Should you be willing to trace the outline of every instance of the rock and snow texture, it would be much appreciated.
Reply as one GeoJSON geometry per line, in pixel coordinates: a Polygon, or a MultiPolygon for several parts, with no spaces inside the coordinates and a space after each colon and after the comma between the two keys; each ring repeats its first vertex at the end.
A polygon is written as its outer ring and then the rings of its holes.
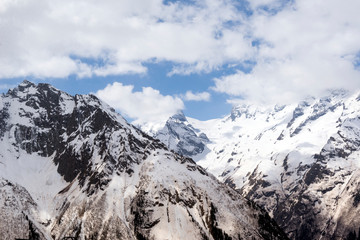
{"type": "Polygon", "coordinates": [[[219,181],[190,159],[168,151],[165,145],[130,125],[112,109],[92,95],[81,95],[71,96],[46,84],[36,85],[24,80],[23,83],[0,98],[0,239],[28,238],[35,239],[61,239],[65,237],[73,237],[77,239],[286,239],[286,237],[267,213],[252,202],[245,199],[237,192],[219,181]]]}
{"type": "Polygon", "coordinates": [[[155,133],[154,137],[158,139],[162,142],[169,148],[182,155],[190,157],[195,158],[203,153],[209,152],[205,145],[209,142],[209,140],[206,135],[193,127],[188,121],[182,112],[178,113],[168,119],[164,127],[155,133]]]}
{"type": "Polygon", "coordinates": [[[359,178],[360,170],[360,94],[352,95],[343,91],[333,91],[327,96],[319,99],[309,98],[297,104],[280,106],[267,106],[241,105],[234,107],[230,115],[222,119],[204,121],[188,118],[188,122],[197,129],[206,134],[210,141],[205,145],[209,150],[197,163],[202,166],[225,183],[231,186],[269,211],[283,229],[294,239],[354,239],[359,236],[360,218],[360,182],[359,178]]]}

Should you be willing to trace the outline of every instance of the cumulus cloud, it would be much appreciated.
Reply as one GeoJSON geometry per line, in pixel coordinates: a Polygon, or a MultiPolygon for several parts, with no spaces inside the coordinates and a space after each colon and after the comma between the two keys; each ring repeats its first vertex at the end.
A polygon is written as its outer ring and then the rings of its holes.
{"type": "Polygon", "coordinates": [[[194,93],[191,91],[187,91],[183,98],[186,101],[209,101],[211,96],[210,93],[206,92],[200,92],[194,93]]]}
{"type": "Polygon", "coordinates": [[[68,0],[20,0],[14,1],[4,0],[0,6],[0,67],[0,78],[7,78],[31,76],[42,78],[50,77],[61,78],[73,75],[80,77],[102,76],[126,74],[143,74],[147,72],[146,63],[165,61],[172,63],[173,67],[168,76],[176,74],[210,73],[215,70],[221,70],[230,66],[243,66],[247,63],[252,62],[251,72],[240,67],[231,67],[236,70],[234,74],[220,76],[214,80],[213,90],[228,94],[233,98],[238,97],[253,101],[264,102],[272,101],[276,102],[291,101],[301,98],[305,95],[319,95],[327,89],[336,88],[355,89],[360,87],[359,61],[360,43],[360,19],[358,15],[360,1],[356,0],[339,1],[335,0],[244,0],[246,4],[232,0],[177,1],[145,0],[72,1],[68,0]]]}
{"type": "MultiPolygon", "coordinates": [[[[254,14],[249,20],[249,25],[252,30],[252,39],[258,39],[256,46],[258,50],[255,58],[256,64],[251,72],[245,73],[241,71],[214,79],[215,86],[213,90],[234,96],[238,96],[247,101],[270,102],[282,103],[297,100],[307,95],[318,95],[329,89],[340,88],[351,90],[360,88],[360,72],[354,65],[360,49],[360,20],[356,9],[360,9],[360,1],[352,0],[345,3],[334,0],[322,0],[318,1],[306,0],[288,2],[284,8],[275,13],[270,13],[261,9],[255,10],[254,14]]],[[[280,1],[258,0],[255,8],[268,3],[273,6],[280,1]]]]}
{"type": "Polygon", "coordinates": [[[134,124],[140,124],[142,125],[146,123],[158,126],[162,126],[168,118],[184,108],[184,104],[180,98],[167,95],[166,96],[162,95],[159,91],[150,87],[143,87],[141,91],[134,91],[134,86],[130,85],[124,85],[118,82],[114,82],[113,84],[109,84],[103,89],[96,92],[96,95],[111,106],[127,117],[134,119],[134,124]]]}
{"type": "Polygon", "coordinates": [[[61,78],[73,74],[79,77],[103,76],[147,72],[144,63],[154,60],[161,61],[170,61],[190,68],[174,69],[174,73],[183,73],[208,71],[221,65],[225,62],[238,61],[251,55],[250,40],[244,37],[240,30],[236,30],[236,38],[233,38],[234,31],[226,31],[225,23],[231,21],[242,21],[243,17],[228,0],[212,0],[200,1],[194,4],[185,4],[180,1],[165,3],[161,0],[122,0],[94,1],[80,0],[76,1],[66,0],[26,0],[10,1],[6,0],[0,7],[0,32],[2,33],[0,43],[0,64],[2,68],[0,72],[0,78],[22,77],[29,75],[40,77],[50,77],[61,78]]]}

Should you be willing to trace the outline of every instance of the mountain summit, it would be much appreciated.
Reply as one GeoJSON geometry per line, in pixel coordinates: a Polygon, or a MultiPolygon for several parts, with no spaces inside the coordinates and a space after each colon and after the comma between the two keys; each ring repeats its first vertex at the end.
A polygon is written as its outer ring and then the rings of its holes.
{"type": "Polygon", "coordinates": [[[24,238],[37,239],[62,239],[68,237],[79,239],[287,239],[272,219],[254,203],[244,198],[236,191],[221,183],[190,159],[168,151],[166,146],[129,124],[111,108],[92,95],[80,95],[72,96],[46,84],[36,84],[26,81],[0,97],[0,239],[24,238]]]}
{"type": "Polygon", "coordinates": [[[206,153],[207,151],[206,145],[209,141],[208,137],[203,133],[199,130],[194,128],[188,121],[183,112],[179,112],[168,119],[164,127],[157,132],[154,137],[165,143],[168,148],[174,150],[178,153],[182,155],[190,157],[194,157],[202,153],[206,153]]]}

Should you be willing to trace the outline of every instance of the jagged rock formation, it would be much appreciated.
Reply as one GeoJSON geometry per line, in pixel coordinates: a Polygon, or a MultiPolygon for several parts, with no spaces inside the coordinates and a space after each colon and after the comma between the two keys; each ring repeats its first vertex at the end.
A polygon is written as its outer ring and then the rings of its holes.
{"type": "Polygon", "coordinates": [[[309,98],[297,104],[280,106],[269,106],[241,105],[234,107],[230,115],[224,118],[205,121],[190,119],[190,123],[209,137],[210,142],[206,145],[210,151],[197,162],[211,172],[222,181],[236,189],[248,198],[253,200],[270,212],[277,222],[289,235],[293,239],[357,239],[359,235],[360,218],[356,217],[360,214],[359,204],[360,200],[359,170],[360,140],[360,94],[351,94],[341,90],[332,92],[327,96],[319,99],[309,98]]]}
{"type": "Polygon", "coordinates": [[[61,239],[69,236],[78,239],[287,239],[284,234],[266,212],[252,202],[245,199],[237,192],[221,183],[190,159],[168,151],[165,145],[142,132],[128,123],[112,109],[92,95],[81,95],[71,96],[54,88],[47,84],[36,85],[25,80],[17,87],[0,97],[0,239],[28,238],[35,239],[61,239]]]}
{"type": "Polygon", "coordinates": [[[188,121],[182,112],[178,113],[168,119],[164,127],[155,133],[154,137],[158,139],[165,144],[168,148],[173,150],[182,155],[190,157],[196,157],[196,155],[207,152],[206,144],[210,142],[206,135],[193,127],[188,121]]]}

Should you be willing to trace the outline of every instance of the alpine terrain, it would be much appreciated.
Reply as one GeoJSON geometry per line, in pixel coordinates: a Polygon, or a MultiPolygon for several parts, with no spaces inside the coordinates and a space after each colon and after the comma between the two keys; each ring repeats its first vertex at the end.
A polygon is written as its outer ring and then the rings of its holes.
{"type": "MultiPolygon", "coordinates": [[[[129,124],[111,108],[92,95],[69,95],[47,84],[35,84],[25,81],[0,97],[0,239],[4,240],[17,238],[32,239],[130,239],[288,239],[266,212],[253,202],[242,197],[240,193],[219,181],[191,159],[169,151],[166,146],[129,124]]],[[[301,156],[293,150],[283,156],[279,153],[277,158],[269,161],[256,159],[257,171],[251,170],[251,178],[239,179],[242,164],[237,156],[227,164],[222,163],[227,153],[220,154],[217,147],[202,162],[205,167],[214,155],[219,167],[230,171],[221,178],[237,184],[239,189],[263,205],[268,202],[267,208],[277,217],[276,196],[285,203],[284,208],[299,208],[293,200],[285,201],[286,195],[295,192],[300,199],[297,203],[310,202],[301,211],[312,213],[315,208],[331,210],[336,200],[339,209],[325,227],[343,232],[351,226],[344,220],[340,226],[336,220],[343,216],[350,222],[355,215],[360,194],[355,192],[357,185],[354,155],[356,151],[356,122],[355,113],[344,109],[349,114],[339,119],[339,132],[331,135],[324,149],[315,158],[309,154],[307,160],[302,160],[300,174],[296,175],[295,156],[301,156]],[[284,167],[282,183],[276,182],[265,170],[270,168],[279,169],[284,167]],[[268,190],[262,196],[259,191],[269,182],[268,190]],[[349,201],[353,207],[339,214],[349,201]],[[309,193],[310,188],[318,190],[315,197],[309,193]],[[320,202],[314,200],[321,196],[330,196],[320,202]],[[335,197],[334,191],[345,192],[335,197]],[[232,167],[235,161],[240,168],[232,167]],[[299,186],[295,191],[292,186],[299,186]],[[341,159],[338,165],[335,160],[341,159]],[[282,192],[277,188],[284,187],[282,192]]],[[[187,153],[191,151],[197,153],[205,150],[205,144],[214,148],[205,135],[197,135],[201,141],[191,134],[183,137],[197,144],[192,149],[185,144],[187,153]]],[[[295,118],[288,132],[283,132],[283,142],[299,123],[301,116],[295,118]]],[[[241,117],[228,122],[235,126],[240,125],[241,117]]],[[[244,146],[237,144],[237,153],[240,158],[244,146]]],[[[330,112],[331,116],[339,113],[342,105],[330,112]]],[[[312,105],[304,107],[304,111],[312,110],[312,105]]],[[[290,224],[295,220],[284,216],[290,224]]],[[[216,169],[208,168],[217,174],[216,169]]],[[[305,123],[303,129],[309,128],[305,123]]],[[[275,114],[274,119],[280,118],[275,114]]]]}
{"type": "Polygon", "coordinates": [[[164,127],[158,131],[153,134],[154,137],[165,143],[168,148],[173,150],[178,153],[188,157],[197,158],[204,152],[204,153],[208,152],[206,145],[209,141],[208,137],[203,133],[199,130],[194,128],[188,121],[183,112],[179,112],[173,116],[168,119],[164,127]]]}
{"type": "MultiPolygon", "coordinates": [[[[249,199],[253,200],[268,211],[292,239],[359,239],[360,213],[360,93],[352,94],[338,89],[321,98],[314,98],[310,97],[296,104],[286,105],[260,106],[248,104],[239,105],[233,108],[231,114],[221,119],[202,121],[189,118],[185,119],[193,128],[207,136],[209,140],[203,148],[207,150],[194,156],[198,164],[215,175],[218,179],[235,189],[249,199]]],[[[170,139],[175,137],[169,136],[163,136],[159,139],[170,139]]],[[[184,153],[183,149],[179,150],[170,145],[174,150],[184,153]]],[[[174,135],[178,135],[184,131],[179,131],[174,135]]]]}

